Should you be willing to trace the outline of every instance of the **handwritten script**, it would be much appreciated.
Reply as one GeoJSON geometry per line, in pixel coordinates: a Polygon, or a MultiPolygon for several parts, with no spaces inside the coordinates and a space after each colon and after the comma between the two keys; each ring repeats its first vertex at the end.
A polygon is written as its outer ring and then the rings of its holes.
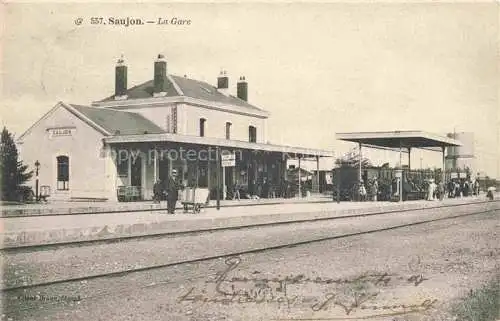
{"type": "Polygon", "coordinates": [[[244,277],[232,275],[241,263],[241,258],[233,257],[225,261],[225,269],[217,273],[212,280],[207,280],[205,288],[201,289],[191,287],[179,297],[179,302],[233,304],[273,304],[278,304],[278,308],[309,308],[313,311],[323,311],[336,308],[346,315],[350,315],[360,310],[368,311],[387,312],[386,316],[428,311],[438,300],[426,298],[416,303],[406,303],[376,304],[381,288],[389,285],[418,286],[427,279],[422,275],[413,275],[405,277],[387,273],[366,273],[350,279],[337,279],[317,277],[312,278],[302,274],[270,278],[253,276],[261,272],[255,271],[253,275],[244,277]],[[321,287],[320,294],[313,296],[307,296],[299,293],[310,292],[303,289],[308,286],[309,291],[311,286],[321,287]]]}

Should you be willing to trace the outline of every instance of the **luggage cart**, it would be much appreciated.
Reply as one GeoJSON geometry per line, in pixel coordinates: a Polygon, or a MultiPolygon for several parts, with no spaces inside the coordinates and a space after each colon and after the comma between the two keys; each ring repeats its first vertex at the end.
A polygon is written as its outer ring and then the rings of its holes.
{"type": "Polygon", "coordinates": [[[49,201],[47,200],[50,196],[51,195],[51,191],[50,186],[46,185],[42,185],[40,188],[40,193],[39,197],[40,201],[42,201],[46,203],[49,201]]]}
{"type": "Polygon", "coordinates": [[[201,207],[208,203],[209,190],[204,188],[185,188],[182,192],[181,204],[182,204],[184,209],[184,213],[187,213],[191,208],[195,214],[201,212],[201,207]]]}

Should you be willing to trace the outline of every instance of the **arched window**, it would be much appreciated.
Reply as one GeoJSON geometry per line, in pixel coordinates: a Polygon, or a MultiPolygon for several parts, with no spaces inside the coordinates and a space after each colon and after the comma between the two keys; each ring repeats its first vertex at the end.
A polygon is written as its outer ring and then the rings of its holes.
{"type": "Polygon", "coordinates": [[[206,119],[202,118],[200,118],[199,123],[199,131],[200,137],[204,137],[205,135],[205,129],[206,119]]]}
{"type": "Polygon", "coordinates": [[[231,134],[230,133],[231,128],[231,124],[230,122],[226,122],[226,128],[225,126],[226,135],[226,139],[230,139],[231,134]]]}
{"type": "Polygon", "coordinates": [[[257,131],[256,127],[252,126],[249,126],[249,142],[256,142],[257,135],[257,131]]]}
{"type": "Polygon", "coordinates": [[[58,156],[57,159],[57,189],[60,190],[69,190],[69,157],[65,156],[58,156]]]}

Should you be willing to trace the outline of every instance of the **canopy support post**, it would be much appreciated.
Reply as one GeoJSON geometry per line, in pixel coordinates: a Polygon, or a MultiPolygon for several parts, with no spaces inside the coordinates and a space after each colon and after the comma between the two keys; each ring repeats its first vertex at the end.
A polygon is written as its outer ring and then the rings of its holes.
{"type": "Polygon", "coordinates": [[[298,159],[298,195],[299,193],[298,197],[300,198],[302,197],[301,182],[301,157],[299,154],[298,159]]]}
{"type": "Polygon", "coordinates": [[[221,194],[220,188],[221,164],[220,149],[217,145],[216,150],[216,197],[216,209],[219,210],[220,210],[220,200],[221,194]]]}
{"type": "MultiPolygon", "coordinates": [[[[154,178],[153,179],[155,184],[157,182],[158,178],[158,154],[155,146],[154,153],[153,171],[154,172],[153,174],[154,178]]],[[[150,160],[151,159],[147,160],[150,161],[150,160]]]]}
{"type": "Polygon", "coordinates": [[[130,186],[131,186],[131,182],[132,172],[131,168],[132,162],[131,157],[131,153],[128,153],[127,166],[127,185],[130,186]]]}
{"type": "Polygon", "coordinates": [[[359,178],[358,182],[359,186],[357,190],[358,201],[361,201],[361,187],[364,182],[362,180],[362,159],[363,161],[362,154],[362,144],[360,141],[359,146],[359,178]]]}
{"type": "Polygon", "coordinates": [[[359,182],[361,182],[362,178],[362,143],[359,143],[359,182]]]}
{"type": "Polygon", "coordinates": [[[316,186],[317,190],[315,192],[319,193],[320,191],[320,186],[319,169],[319,156],[316,156],[316,186]]]}
{"type": "Polygon", "coordinates": [[[340,203],[341,184],[341,166],[339,166],[336,170],[337,175],[336,179],[337,183],[337,195],[336,199],[337,203],[340,203]]]}
{"type": "Polygon", "coordinates": [[[445,181],[445,174],[446,166],[445,157],[445,153],[446,147],[444,146],[442,146],[442,176],[441,178],[443,186],[446,186],[445,181]]]}
{"type": "Polygon", "coordinates": [[[227,196],[226,189],[226,167],[221,167],[222,173],[222,200],[226,200],[227,196]]]}
{"type": "Polygon", "coordinates": [[[400,140],[400,146],[399,150],[400,162],[401,175],[399,185],[399,201],[402,202],[403,200],[403,174],[402,157],[402,144],[400,140]]]}
{"type": "Polygon", "coordinates": [[[408,170],[411,170],[411,147],[408,147],[408,170]]]}

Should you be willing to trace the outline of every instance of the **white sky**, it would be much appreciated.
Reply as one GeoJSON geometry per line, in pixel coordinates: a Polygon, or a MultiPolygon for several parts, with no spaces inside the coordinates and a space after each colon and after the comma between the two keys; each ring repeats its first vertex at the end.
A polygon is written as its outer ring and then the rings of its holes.
{"type": "MultiPolygon", "coordinates": [[[[329,149],[341,154],[355,145],[335,141],[334,132],[392,130],[424,130],[443,134],[454,130],[475,132],[478,167],[492,176],[500,177],[499,84],[498,54],[499,34],[499,12],[497,2],[486,3],[426,3],[398,4],[386,2],[366,3],[196,4],[19,4],[9,3],[2,6],[3,33],[1,41],[2,99],[0,110],[1,124],[19,135],[59,101],[83,104],[111,95],[114,90],[114,63],[122,53],[128,64],[129,87],[153,78],[153,60],[158,53],[165,53],[170,73],[207,81],[214,84],[221,67],[228,71],[233,90],[239,75],[245,75],[249,83],[249,101],[271,112],[268,137],[271,143],[329,149]],[[124,17],[128,16],[151,20],[176,17],[192,20],[191,26],[91,26],[90,17],[124,17]],[[76,26],[73,21],[79,17],[84,19],[82,26],[76,26]]],[[[441,154],[429,152],[413,152],[412,163],[417,168],[423,156],[423,166],[440,166],[441,154]]],[[[367,152],[375,163],[397,162],[400,156],[389,152],[367,152]]]]}

